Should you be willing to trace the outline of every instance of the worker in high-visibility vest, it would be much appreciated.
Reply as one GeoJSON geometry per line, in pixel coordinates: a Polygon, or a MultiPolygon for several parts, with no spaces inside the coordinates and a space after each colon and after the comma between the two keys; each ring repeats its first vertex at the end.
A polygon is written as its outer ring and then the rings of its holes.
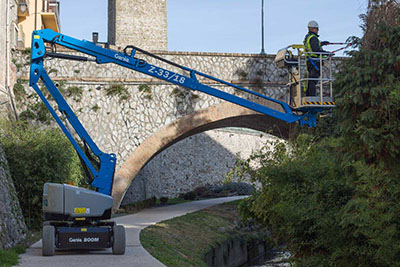
{"type": "Polygon", "coordinates": [[[324,53],[332,55],[330,52],[324,51],[321,47],[330,43],[328,41],[320,42],[318,38],[319,24],[313,20],[308,23],[308,29],[309,31],[305,37],[304,42],[305,49],[306,53],[306,61],[308,76],[307,78],[316,80],[308,80],[307,88],[306,92],[306,96],[316,96],[316,85],[320,76],[320,54],[314,54],[311,52],[324,53]]]}

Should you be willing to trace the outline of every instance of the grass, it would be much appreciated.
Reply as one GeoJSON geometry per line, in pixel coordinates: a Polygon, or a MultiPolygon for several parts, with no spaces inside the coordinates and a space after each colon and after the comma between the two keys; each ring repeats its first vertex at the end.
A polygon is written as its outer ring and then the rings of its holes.
{"type": "Polygon", "coordinates": [[[19,254],[25,253],[26,249],[34,243],[41,239],[42,235],[42,234],[41,230],[37,231],[38,230],[32,230],[27,233],[26,238],[23,243],[20,244],[12,248],[6,249],[0,249],[0,267],[4,267],[13,266],[17,264],[18,264],[19,258],[19,254]]]}
{"type": "Polygon", "coordinates": [[[244,240],[248,238],[249,234],[241,232],[234,227],[239,218],[237,207],[240,200],[215,206],[179,217],[168,220],[146,228],[141,231],[140,238],[143,247],[152,255],[167,266],[205,266],[204,257],[209,251],[218,245],[234,237],[238,237],[244,240]]]}
{"type": "MultiPolygon", "coordinates": [[[[172,199],[168,199],[167,205],[173,205],[185,203],[194,201],[192,200],[187,200],[180,198],[170,198],[172,199]]],[[[157,198],[157,205],[162,205],[159,198],[158,200],[157,198]]]]}
{"type": "Polygon", "coordinates": [[[15,247],[10,249],[0,249],[0,265],[1,267],[5,267],[12,266],[18,264],[18,260],[19,256],[18,255],[25,252],[25,247],[19,245],[15,247]]]}

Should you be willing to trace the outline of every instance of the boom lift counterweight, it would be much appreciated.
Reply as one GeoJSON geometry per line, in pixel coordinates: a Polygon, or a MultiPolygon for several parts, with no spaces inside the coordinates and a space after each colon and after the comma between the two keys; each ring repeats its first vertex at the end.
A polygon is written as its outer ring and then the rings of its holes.
{"type": "Polygon", "coordinates": [[[125,250],[125,231],[123,227],[107,220],[111,218],[112,199],[111,195],[116,162],[116,155],[102,152],[91,138],[50,78],[44,67],[44,60],[48,57],[84,61],[94,61],[98,64],[112,63],[195,91],[199,91],[236,104],[289,123],[299,122],[299,125],[316,126],[316,115],[328,107],[322,106],[316,106],[295,110],[286,103],[211,76],[167,60],[133,46],[127,46],[123,52],[106,49],[91,42],[80,40],[46,29],[33,32],[30,73],[30,85],[38,94],[76,150],[89,177],[91,186],[98,192],[90,190],[67,185],[45,183],[43,194],[43,208],[45,220],[43,231],[43,255],[54,255],[55,248],[75,248],[92,249],[112,247],[115,254],[123,254],[125,250]],[[274,109],[251,100],[211,87],[199,81],[198,77],[206,78],[249,94],[255,97],[279,105],[280,109],[274,109]],[[60,118],[46,98],[38,85],[40,79],[56,103],[60,113],[64,115],[85,147],[84,152],[66,125],[60,118]],[[184,71],[187,75],[156,66],[135,56],[138,52],[184,71]],[[58,45],[77,51],[92,57],[76,56],[47,51],[46,44],[53,46],[58,45]],[[97,159],[97,163],[93,163],[93,158],[97,159]]]}

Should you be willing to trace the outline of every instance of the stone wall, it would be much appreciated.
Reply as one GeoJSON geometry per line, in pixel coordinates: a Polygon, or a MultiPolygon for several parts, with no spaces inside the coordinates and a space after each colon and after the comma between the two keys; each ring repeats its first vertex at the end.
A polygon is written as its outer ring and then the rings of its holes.
{"type": "Polygon", "coordinates": [[[20,242],[24,240],[26,233],[27,229],[23,218],[18,199],[8,168],[8,164],[3,151],[0,146],[0,248],[9,248],[14,246],[20,242]]]}
{"type": "Polygon", "coordinates": [[[108,5],[109,15],[108,36],[110,44],[114,44],[123,48],[127,45],[133,45],[146,50],[167,50],[167,0],[109,0],[108,5]]]}
{"type": "Polygon", "coordinates": [[[177,197],[180,193],[184,193],[192,190],[197,187],[209,184],[220,184],[224,181],[233,178],[233,181],[237,181],[237,177],[228,177],[227,175],[238,159],[246,159],[254,152],[277,138],[264,133],[246,129],[230,128],[223,128],[225,129],[214,130],[195,135],[178,142],[165,150],[159,154],[146,165],[135,178],[125,196],[122,204],[126,204],[144,200],[154,196],[158,198],[163,197],[177,197]]]}
{"type": "Polygon", "coordinates": [[[273,251],[270,246],[268,242],[264,240],[252,240],[251,238],[247,242],[239,238],[233,238],[215,246],[215,248],[208,252],[204,257],[207,266],[212,267],[229,267],[252,266],[261,266],[265,261],[271,255],[273,251]]]}

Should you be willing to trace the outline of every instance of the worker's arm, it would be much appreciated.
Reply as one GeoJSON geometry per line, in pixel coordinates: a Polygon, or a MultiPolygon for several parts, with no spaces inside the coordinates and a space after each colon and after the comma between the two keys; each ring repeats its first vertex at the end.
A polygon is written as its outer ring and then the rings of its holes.
{"type": "Polygon", "coordinates": [[[330,53],[322,49],[322,46],[321,48],[320,43],[317,37],[316,36],[312,36],[310,40],[310,45],[313,52],[326,53],[330,53]]]}

